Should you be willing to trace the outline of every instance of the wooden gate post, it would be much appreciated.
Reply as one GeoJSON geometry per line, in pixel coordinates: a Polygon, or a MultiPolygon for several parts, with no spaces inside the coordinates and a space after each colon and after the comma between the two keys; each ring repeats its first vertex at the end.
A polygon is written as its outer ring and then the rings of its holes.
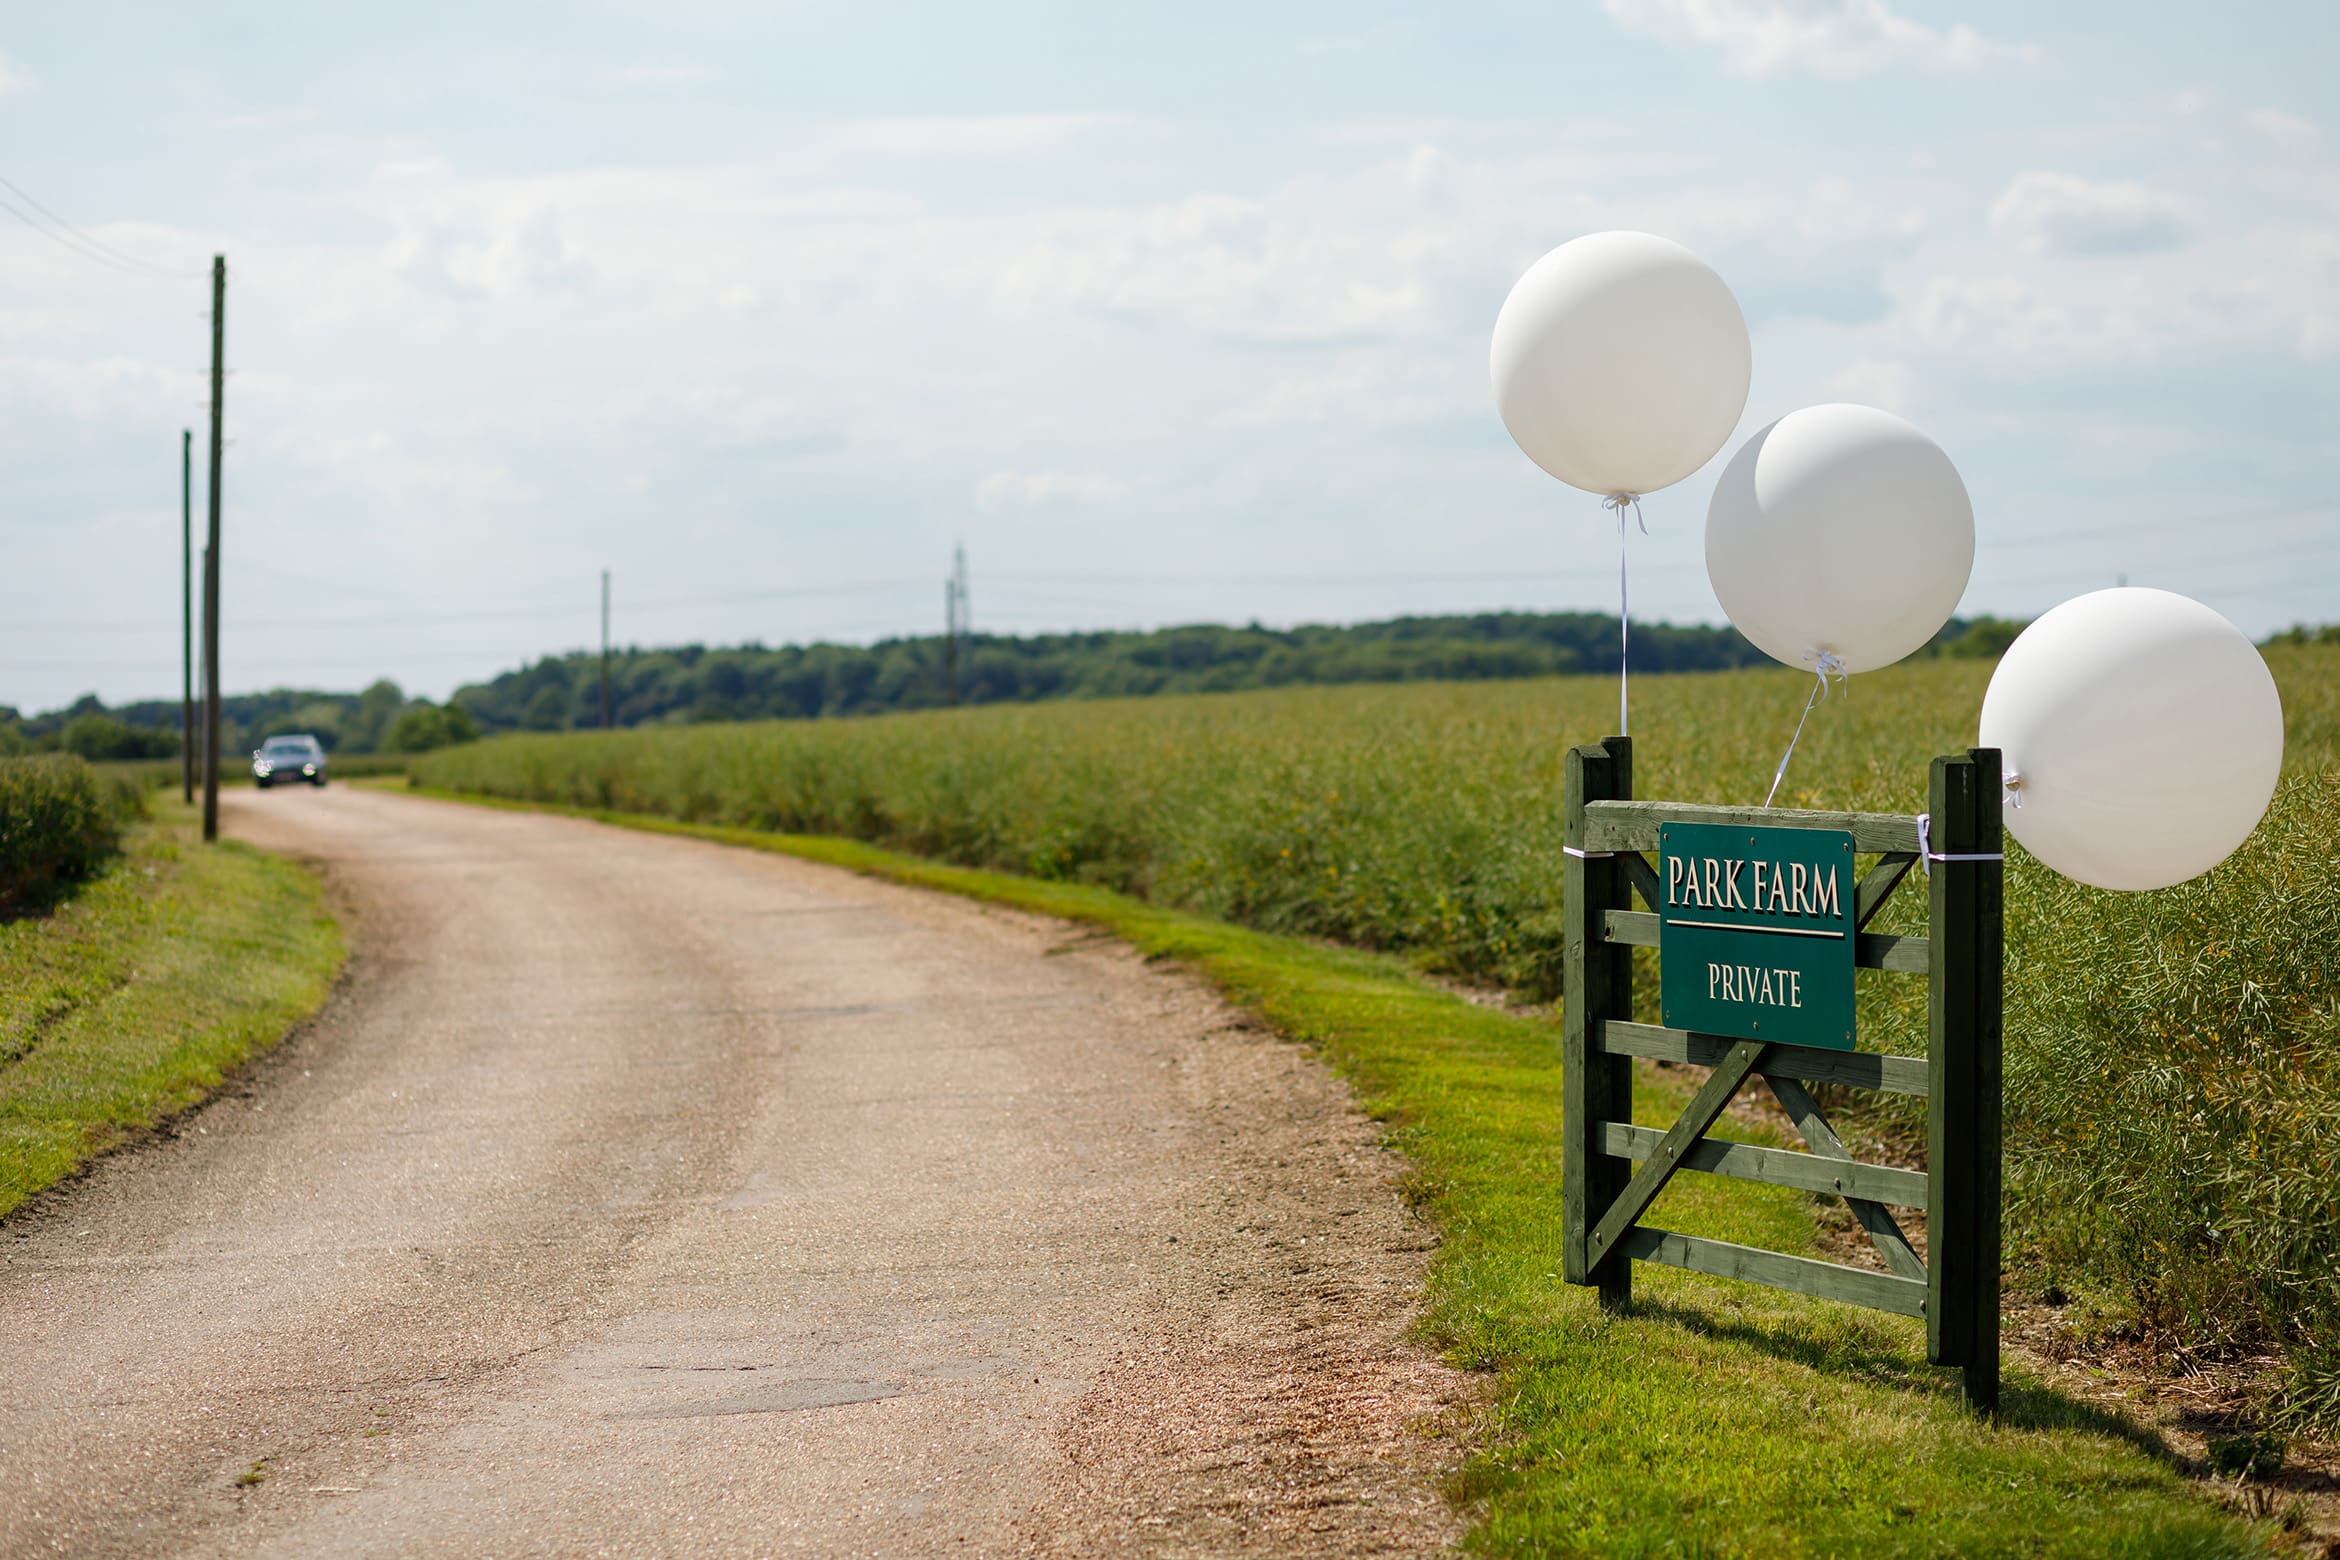
{"type": "Polygon", "coordinates": [[[1632,1165],[1605,1152],[1604,1124],[1633,1122],[1631,1058],[1608,1054],[1597,1042],[1604,1021],[1632,1017],[1631,948],[1608,942],[1602,934],[1604,911],[1629,909],[1625,871],[1614,857],[1585,854],[1587,802],[1631,799],[1631,743],[1623,736],[1569,750],[1565,762],[1564,971],[1562,1178],[1565,1278],[1572,1283],[1597,1283],[1604,1308],[1621,1310],[1631,1299],[1631,1260],[1616,1250],[1603,1251],[1597,1264],[1588,1253],[1588,1234],[1630,1180],[1632,1165]]]}
{"type": "Polygon", "coordinates": [[[1976,1408],[1995,1412],[1998,1403],[2001,1239],[2001,1157],[2003,885],[2000,754],[1994,749],[1973,749],[1966,756],[1934,759],[1930,787],[1930,851],[1953,859],[1929,861],[1931,967],[1929,1001],[1928,1356],[1936,1364],[1962,1366],[1965,1397],[1976,1408]]]}

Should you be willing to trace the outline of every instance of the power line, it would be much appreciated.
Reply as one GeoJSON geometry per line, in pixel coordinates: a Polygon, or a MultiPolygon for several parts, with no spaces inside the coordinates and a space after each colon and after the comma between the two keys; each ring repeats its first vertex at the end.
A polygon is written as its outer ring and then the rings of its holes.
{"type": "Polygon", "coordinates": [[[2199,583],[2202,573],[2216,574],[2240,568],[2287,572],[2301,562],[2319,562],[2340,552],[2340,537],[2330,541],[2274,555],[2238,555],[2230,549],[2213,556],[2137,562],[2129,560],[2093,559],[2052,570],[2013,577],[1990,575],[1986,582],[1993,588],[2021,587],[2064,584],[2084,572],[2121,572],[2135,576],[2162,576],[2183,575],[2183,584],[2199,583]]]}
{"type": "Polygon", "coordinates": [[[1993,552],[2034,547],[2048,547],[2078,541],[2139,537],[2182,530],[2200,530],[2212,524],[2229,527],[2295,519],[2312,522],[2332,520],[2335,510],[2284,506],[2234,513],[2216,512],[2203,516],[2186,516],[2148,523],[2125,522],[2073,531],[2035,532],[2008,538],[1993,537],[1981,542],[1993,552]]]}
{"type": "MultiPolygon", "coordinates": [[[[1493,572],[1330,575],[1245,573],[1204,575],[1015,573],[987,574],[987,578],[1013,583],[1108,585],[1241,585],[1364,586],[1451,583],[1518,583],[1596,575],[1606,579],[1609,571],[1606,565],[1587,565],[1580,568],[1555,569],[1537,568],[1493,572]]],[[[1661,574],[1703,572],[1703,564],[1681,563],[1650,566],[1642,572],[1661,574]]]]}
{"type": "MultiPolygon", "coordinates": [[[[1484,573],[1340,575],[1088,575],[999,573],[986,577],[1010,586],[1035,583],[1112,587],[1253,585],[1326,587],[1453,584],[1503,584],[1527,590],[1541,582],[1577,578],[1597,571],[1589,570],[1484,573]]],[[[561,620],[585,616],[590,608],[529,603],[429,612],[378,612],[309,617],[268,616],[257,621],[224,625],[239,635],[264,627],[319,629],[424,626],[482,622],[561,620]]],[[[925,587],[926,581],[913,577],[697,596],[654,598],[628,608],[639,615],[789,600],[830,599],[925,587]]],[[[2282,566],[2327,557],[2340,542],[2292,552],[2273,560],[2238,558],[2227,552],[2212,557],[2129,564],[2130,574],[2160,574],[2282,566]]],[[[0,633],[142,634],[160,632],[175,626],[162,620],[0,620],[0,633]]],[[[1977,578],[1988,590],[2069,584],[2090,570],[2108,570],[2111,564],[2095,561],[2010,576],[1978,570],[1977,578]]],[[[1073,595],[1011,593],[1011,615],[1027,619],[1036,614],[1012,611],[1016,606],[1081,610],[1097,605],[1073,595]]],[[[1702,564],[1685,563],[1652,567],[1644,573],[1676,577],[1703,574],[1702,564]]]]}
{"type": "Polygon", "coordinates": [[[61,218],[14,182],[0,176],[0,188],[7,189],[41,215],[38,219],[4,197],[0,197],[0,205],[37,233],[84,258],[130,274],[154,280],[191,280],[202,274],[198,272],[174,270],[118,250],[61,218]]]}
{"type": "MultiPolygon", "coordinates": [[[[584,615],[575,604],[555,606],[531,604],[424,613],[385,613],[299,618],[270,614],[254,626],[307,628],[407,626],[447,623],[560,618],[584,615]]],[[[752,604],[775,600],[817,598],[868,594],[923,585],[923,580],[906,578],[736,593],[716,596],[657,599],[628,606],[631,612],[689,610],[712,606],[752,604]]],[[[159,620],[51,620],[0,622],[0,632],[150,632],[166,626],[159,620]]]]}

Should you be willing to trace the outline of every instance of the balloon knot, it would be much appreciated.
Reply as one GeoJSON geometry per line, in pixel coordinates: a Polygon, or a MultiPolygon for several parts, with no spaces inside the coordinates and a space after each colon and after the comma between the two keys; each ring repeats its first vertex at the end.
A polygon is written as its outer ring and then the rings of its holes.
{"type": "Polygon", "coordinates": [[[2019,771],[2010,770],[2004,774],[2002,781],[2003,805],[2016,810],[2021,810],[2023,805],[2022,792],[2023,778],[2019,771]]]}
{"type": "Polygon", "coordinates": [[[1828,680],[1833,677],[1840,686],[1847,685],[1849,677],[1849,668],[1844,660],[1833,652],[1815,649],[1806,652],[1803,658],[1806,663],[1813,665],[1815,670],[1821,697],[1828,697],[1828,680]]]}
{"type": "Polygon", "coordinates": [[[1604,508],[1617,512],[1621,529],[1624,522],[1624,512],[1629,506],[1643,535],[1647,534],[1646,521],[1642,514],[1640,503],[1641,495],[1631,492],[1619,491],[1608,494],[1602,501],[1604,508]]]}

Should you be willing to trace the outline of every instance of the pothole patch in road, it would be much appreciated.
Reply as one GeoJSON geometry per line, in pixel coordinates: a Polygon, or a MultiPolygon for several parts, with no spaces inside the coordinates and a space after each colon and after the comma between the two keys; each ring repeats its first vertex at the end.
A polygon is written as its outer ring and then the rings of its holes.
{"type": "Polygon", "coordinates": [[[634,1419],[663,1419],[794,1412],[882,1400],[900,1395],[903,1389],[898,1383],[879,1381],[803,1381],[776,1386],[720,1399],[677,1403],[628,1411],[611,1417],[634,1419]]]}

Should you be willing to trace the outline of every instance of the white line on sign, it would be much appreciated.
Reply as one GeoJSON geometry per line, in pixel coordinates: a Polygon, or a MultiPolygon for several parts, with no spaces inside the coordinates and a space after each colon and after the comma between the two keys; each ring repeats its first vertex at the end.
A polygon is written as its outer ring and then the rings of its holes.
{"type": "Polygon", "coordinates": [[[1675,926],[1755,932],[1778,935],[1792,935],[1842,940],[1846,934],[1840,931],[1781,927],[1736,923],[1724,923],[1676,918],[1667,923],[1675,926]]]}

